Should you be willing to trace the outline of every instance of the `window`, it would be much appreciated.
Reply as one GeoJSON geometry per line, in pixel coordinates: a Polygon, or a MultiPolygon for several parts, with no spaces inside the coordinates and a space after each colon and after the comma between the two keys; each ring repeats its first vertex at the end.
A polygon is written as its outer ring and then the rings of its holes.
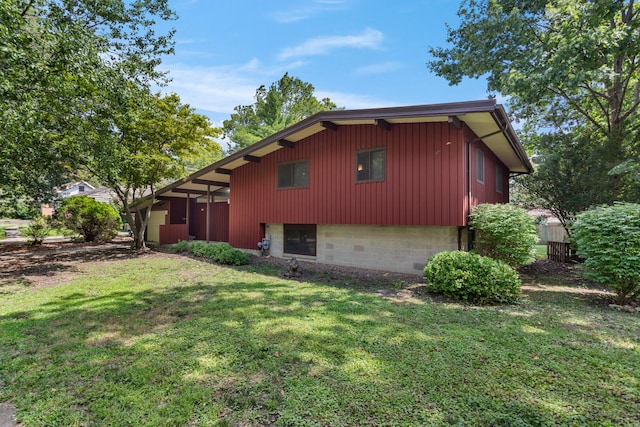
{"type": "Polygon", "coordinates": [[[85,190],[85,186],[83,185],[79,185],[79,192],[84,192],[85,190]]]}
{"type": "Polygon", "coordinates": [[[356,153],[356,182],[379,181],[383,181],[385,178],[385,150],[381,148],[364,151],[360,151],[356,153]]]}
{"type": "Polygon", "coordinates": [[[477,181],[481,183],[484,183],[484,153],[479,149],[478,148],[476,156],[477,164],[477,181]]]}
{"type": "Polygon", "coordinates": [[[277,178],[277,188],[281,189],[286,188],[293,188],[308,187],[308,160],[301,161],[286,163],[278,165],[277,178]]]}
{"type": "Polygon", "coordinates": [[[316,256],[316,224],[284,224],[284,253],[293,254],[316,256]]]}
{"type": "Polygon", "coordinates": [[[499,194],[503,192],[503,172],[499,165],[496,165],[496,190],[499,194]]]}

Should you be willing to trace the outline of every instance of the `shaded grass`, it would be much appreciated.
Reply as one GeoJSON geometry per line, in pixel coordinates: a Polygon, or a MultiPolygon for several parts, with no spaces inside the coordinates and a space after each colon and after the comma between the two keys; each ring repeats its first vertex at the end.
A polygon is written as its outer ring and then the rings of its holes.
{"type": "MultiPolygon", "coordinates": [[[[69,230],[65,229],[53,228],[49,228],[47,231],[47,236],[63,236],[68,235],[73,232],[69,230]]],[[[7,226],[0,225],[0,240],[6,240],[6,230],[7,226]]],[[[29,226],[19,226],[19,230],[21,237],[26,237],[25,233],[28,227],[29,226]]]]}
{"type": "Polygon", "coordinates": [[[535,246],[536,252],[535,256],[537,260],[542,260],[547,259],[547,246],[545,245],[537,245],[535,246]]]}
{"type": "MultiPolygon", "coordinates": [[[[479,307],[433,301],[426,297],[401,303],[343,285],[300,282],[274,277],[275,269],[252,266],[227,268],[176,256],[158,256],[97,264],[84,276],[64,285],[33,290],[24,287],[2,297],[0,308],[0,401],[12,401],[24,426],[87,425],[497,425],[637,425],[640,418],[640,357],[638,352],[640,319],[637,315],[602,310],[583,297],[543,283],[533,287],[519,306],[479,307]]],[[[390,289],[398,291],[398,283],[389,283],[390,289]]]]}

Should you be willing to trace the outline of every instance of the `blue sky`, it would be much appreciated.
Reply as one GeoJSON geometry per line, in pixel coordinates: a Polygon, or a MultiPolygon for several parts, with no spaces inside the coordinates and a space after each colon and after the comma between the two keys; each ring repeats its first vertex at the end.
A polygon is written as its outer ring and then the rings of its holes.
{"type": "Polygon", "coordinates": [[[446,43],[446,22],[456,27],[459,2],[455,0],[399,0],[393,1],[371,0],[275,0],[271,1],[245,0],[218,1],[210,0],[170,0],[169,4],[177,12],[179,19],[171,24],[176,30],[175,55],[165,58],[162,68],[169,71],[173,80],[165,90],[178,93],[183,101],[210,117],[217,126],[229,117],[236,105],[253,103],[256,87],[276,81],[286,72],[314,85],[317,98],[329,97],[339,106],[349,109],[424,104],[481,99],[487,98],[485,81],[467,80],[460,85],[452,87],[443,79],[431,74],[425,64],[429,59],[428,46],[440,46],[446,43]]]}

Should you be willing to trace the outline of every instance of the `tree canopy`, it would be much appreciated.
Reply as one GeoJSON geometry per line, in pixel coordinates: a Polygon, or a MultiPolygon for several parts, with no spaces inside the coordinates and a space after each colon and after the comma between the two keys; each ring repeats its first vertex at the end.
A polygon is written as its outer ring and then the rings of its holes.
{"type": "Polygon", "coordinates": [[[292,77],[286,72],[281,79],[273,83],[267,88],[263,85],[256,90],[255,98],[256,102],[251,105],[239,105],[235,107],[230,119],[223,122],[224,135],[231,141],[230,152],[238,151],[260,140],[316,113],[321,111],[335,109],[336,105],[328,98],[318,100],[314,95],[314,86],[296,77],[292,77]]]}
{"type": "MultiPolygon", "coordinates": [[[[627,167],[619,167],[612,172],[618,174],[608,192],[616,199],[637,198],[633,174],[639,159],[640,129],[638,110],[640,103],[640,20],[640,4],[633,0],[464,0],[459,9],[460,24],[458,28],[448,27],[448,47],[431,47],[430,52],[434,58],[427,63],[430,69],[455,85],[465,77],[474,78],[487,77],[488,90],[506,96],[513,116],[526,121],[524,142],[533,150],[543,151],[542,159],[558,157],[548,149],[562,143],[567,155],[571,146],[581,145],[585,163],[596,165],[603,150],[609,154],[605,160],[607,168],[597,179],[608,180],[607,176],[615,166],[624,163],[627,167]],[[545,139],[534,136],[547,133],[545,139]]],[[[542,198],[550,196],[550,192],[543,192],[542,198]]]]}
{"type": "Polygon", "coordinates": [[[144,247],[144,234],[151,210],[136,209],[142,197],[149,197],[153,202],[157,186],[164,182],[182,177],[185,173],[186,161],[206,153],[210,157],[222,157],[222,149],[212,138],[219,135],[220,130],[213,127],[208,117],[196,113],[190,106],[182,103],[177,95],[154,95],[132,84],[126,98],[117,100],[118,104],[109,106],[102,115],[92,116],[94,128],[85,134],[86,138],[82,148],[83,156],[79,163],[115,192],[122,207],[127,221],[134,232],[135,247],[144,247]]]}
{"type": "Polygon", "coordinates": [[[0,186],[14,195],[25,194],[41,201],[51,195],[52,187],[65,181],[77,166],[77,160],[84,154],[79,149],[96,112],[105,111],[108,100],[120,96],[130,83],[147,88],[152,82],[161,83],[165,76],[157,69],[161,56],[173,52],[172,33],[159,35],[154,32],[155,20],[168,20],[176,18],[167,5],[167,0],[153,0],[137,1],[113,0],[98,2],[91,0],[0,0],[0,106],[0,186]]]}

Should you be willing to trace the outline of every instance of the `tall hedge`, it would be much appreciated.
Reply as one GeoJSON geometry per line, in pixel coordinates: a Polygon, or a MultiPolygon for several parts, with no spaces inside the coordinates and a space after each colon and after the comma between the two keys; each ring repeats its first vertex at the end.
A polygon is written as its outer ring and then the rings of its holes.
{"type": "Polygon", "coordinates": [[[470,226],[475,231],[474,250],[478,254],[502,261],[513,267],[529,264],[535,260],[535,246],[538,242],[537,231],[534,219],[521,208],[510,204],[481,204],[474,208],[470,216],[470,226]]]}
{"type": "Polygon", "coordinates": [[[579,214],[572,227],[572,237],[577,246],[579,256],[585,258],[586,276],[598,282],[613,288],[617,294],[619,303],[625,303],[640,295],[640,204],[622,203],[611,206],[604,206],[596,207],[579,214]]]}

